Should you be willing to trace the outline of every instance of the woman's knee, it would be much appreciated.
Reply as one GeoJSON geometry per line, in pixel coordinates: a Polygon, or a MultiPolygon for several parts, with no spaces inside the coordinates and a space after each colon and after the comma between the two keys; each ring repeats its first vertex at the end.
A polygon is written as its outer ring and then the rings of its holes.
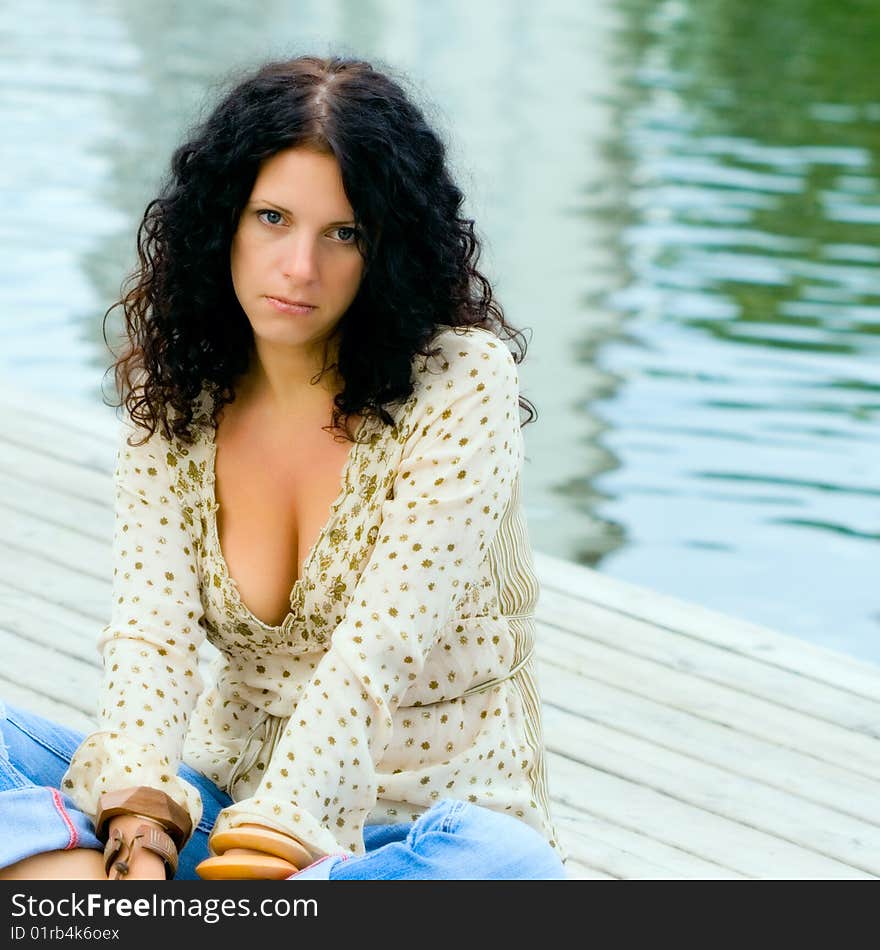
{"type": "Polygon", "coordinates": [[[445,800],[429,811],[414,824],[408,840],[411,848],[422,857],[434,860],[442,872],[459,879],[565,879],[566,873],[559,855],[538,831],[517,817],[459,800],[445,800]]]}
{"type": "Polygon", "coordinates": [[[6,757],[34,784],[58,787],[74,752],[84,736],[75,730],[60,725],[47,718],[12,705],[0,702],[0,728],[2,732],[2,749],[0,753],[6,757]]]}

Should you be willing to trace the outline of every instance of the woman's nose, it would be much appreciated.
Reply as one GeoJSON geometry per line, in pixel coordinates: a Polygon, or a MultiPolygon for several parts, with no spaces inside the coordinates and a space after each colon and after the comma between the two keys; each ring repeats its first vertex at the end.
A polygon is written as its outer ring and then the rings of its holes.
{"type": "Polygon", "coordinates": [[[316,277],[318,268],[316,246],[312,239],[307,234],[291,235],[291,240],[286,248],[282,264],[284,276],[295,280],[306,281],[312,280],[316,277]]]}

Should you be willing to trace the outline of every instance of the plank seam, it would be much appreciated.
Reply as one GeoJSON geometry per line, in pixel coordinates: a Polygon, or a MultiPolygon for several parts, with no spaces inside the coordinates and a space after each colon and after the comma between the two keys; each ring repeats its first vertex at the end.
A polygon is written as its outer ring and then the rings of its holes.
{"type": "MultiPolygon", "coordinates": [[[[100,443],[105,438],[105,429],[120,424],[119,410],[114,407],[107,407],[113,410],[113,422],[106,417],[99,417],[88,404],[84,404],[73,413],[64,406],[63,413],[66,427],[72,431],[93,439],[100,443]],[[84,428],[81,421],[84,414],[89,414],[89,420],[95,428],[84,428]]],[[[11,398],[7,391],[0,389],[0,408],[36,419],[50,426],[58,424],[58,416],[51,413],[47,406],[35,407],[33,404],[11,398]]],[[[27,399],[44,398],[41,394],[28,392],[27,399]]],[[[112,436],[111,432],[107,430],[107,437],[112,436]]]]}
{"type": "MultiPolygon", "coordinates": [[[[845,810],[822,799],[812,798],[808,795],[776,784],[767,778],[757,777],[749,773],[736,770],[713,761],[700,758],[688,752],[657,739],[644,737],[638,733],[616,725],[612,726],[600,719],[574,711],[556,702],[545,700],[545,705],[564,713],[580,718],[604,728],[610,729],[623,735],[675,754],[683,756],[699,764],[724,771],[732,775],[783,793],[872,826],[880,828],[880,821],[864,815],[845,810]]],[[[770,743],[781,749],[788,748],[775,743],[770,743]]],[[[878,798],[880,796],[880,783],[877,783],[878,798]]],[[[852,773],[862,778],[862,773],[852,773]]]]}
{"type": "MultiPolygon", "coordinates": [[[[94,717],[94,709],[86,707],[77,702],[72,702],[65,700],[61,700],[49,693],[36,690],[32,684],[26,688],[35,695],[43,697],[57,703],[59,702],[68,707],[93,719],[94,717]]],[[[21,685],[7,676],[0,669],[0,682],[7,683],[17,687],[21,685]]]]}
{"type": "MultiPolygon", "coordinates": [[[[690,859],[711,865],[723,871],[727,871],[738,874],[745,873],[724,865],[714,859],[706,857],[684,848],[680,844],[667,842],[648,835],[642,830],[636,831],[621,824],[606,816],[594,813],[590,809],[566,802],[561,802],[565,807],[590,817],[617,830],[640,836],[663,845],[665,847],[675,851],[684,858],[690,859]]],[[[578,825],[574,825],[575,830],[585,835],[589,834],[588,830],[578,825]]],[[[562,818],[566,816],[561,812],[557,812],[556,817],[562,818]]],[[[635,852],[627,851],[624,852],[639,857],[635,852]]],[[[744,877],[751,877],[749,874],[744,877]]]]}
{"type": "Polygon", "coordinates": [[[96,659],[88,659],[83,656],[61,647],[47,644],[44,640],[36,638],[32,635],[9,630],[6,626],[0,626],[0,632],[12,638],[25,641],[50,652],[67,658],[83,664],[88,667],[101,671],[103,667],[96,650],[96,659]]]}
{"type": "MultiPolygon", "coordinates": [[[[826,724],[857,733],[873,740],[880,738],[880,734],[855,726],[842,725],[841,723],[787,704],[778,700],[769,700],[766,695],[736,686],[703,672],[678,669],[673,665],[655,657],[649,656],[621,645],[609,648],[607,643],[542,616],[538,607],[538,621],[542,626],[563,632],[607,649],[613,649],[623,654],[646,662],[650,662],[679,674],[690,676],[703,682],[715,686],[720,686],[749,697],[772,703],[780,708],[806,716],[826,724]]],[[[797,671],[773,665],[775,668],[802,679],[805,683],[820,685],[827,688],[839,689],[839,687],[804,676],[797,671]]],[[[658,628],[674,634],[674,629],[657,626],[658,628]]],[[[870,697],[859,696],[858,698],[872,701],[870,697]]],[[[840,690],[851,695],[858,695],[848,691],[840,690]]],[[[741,655],[750,660],[749,655],[741,655]]]]}
{"type": "Polygon", "coordinates": [[[104,534],[99,536],[82,530],[78,527],[63,523],[49,517],[39,516],[33,512],[8,503],[6,500],[0,499],[0,508],[8,510],[31,519],[41,524],[67,531],[76,536],[86,538],[99,544],[111,544],[112,540],[104,534]]]}
{"type": "Polygon", "coordinates": [[[101,583],[109,583],[108,578],[103,574],[93,573],[54,558],[42,551],[23,546],[7,539],[3,542],[6,548],[41,559],[46,563],[101,583]]]}
{"type": "MultiPolygon", "coordinates": [[[[42,600],[64,610],[74,613],[83,618],[92,622],[106,623],[106,619],[98,616],[87,613],[69,602],[62,602],[54,599],[43,593],[41,597],[42,600]]],[[[36,596],[32,591],[20,587],[6,579],[1,584],[17,594],[32,598],[36,596]]]]}
{"type": "Polygon", "coordinates": [[[877,879],[875,870],[828,853],[812,845],[808,846],[776,831],[770,831],[737,818],[687,800],[654,785],[648,777],[635,783],[631,777],[608,768],[586,762],[568,752],[548,744],[547,750],[562,758],[641,788],[650,789],[652,792],[686,807],[698,810],[750,830],[785,842],[803,851],[818,855],[841,866],[856,869],[877,879]]]}
{"type": "MultiPolygon", "coordinates": [[[[783,745],[767,736],[739,726],[734,727],[723,721],[705,713],[698,713],[684,706],[680,706],[671,701],[661,703],[649,695],[615,683],[609,683],[587,673],[577,672],[578,677],[598,683],[607,688],[611,688],[649,702],[655,703],[720,727],[738,732],[744,735],[810,758],[823,765],[831,765],[873,782],[878,782],[877,775],[869,772],[861,771],[854,767],[847,768],[836,762],[821,758],[801,748],[783,745]]],[[[566,672],[571,671],[556,661],[542,655],[539,648],[539,657],[540,661],[566,672]]],[[[582,715],[564,707],[557,707],[576,716],[582,715]]],[[[808,716],[808,714],[797,711],[798,715],[808,716]]],[[[832,723],[840,729],[845,728],[832,723]]]]}
{"type": "Polygon", "coordinates": [[[36,484],[48,491],[53,491],[58,493],[65,497],[73,498],[79,501],[87,502],[102,510],[106,509],[109,503],[99,502],[95,498],[84,495],[74,490],[68,491],[62,491],[55,485],[50,484],[40,478],[27,478],[19,472],[12,470],[0,465],[0,471],[3,475],[22,483],[27,484],[36,484]]]}
{"type": "Polygon", "coordinates": [[[86,461],[78,460],[74,461],[69,457],[47,449],[44,445],[36,446],[19,440],[5,432],[0,435],[0,441],[18,448],[49,459],[66,464],[73,465],[84,470],[105,476],[109,473],[105,467],[86,461]]]}
{"type": "MultiPolygon", "coordinates": [[[[854,696],[878,702],[878,695],[859,691],[832,681],[824,680],[774,661],[764,656],[728,645],[706,640],[695,634],[655,619],[643,613],[636,613],[589,597],[573,594],[570,588],[560,588],[542,580],[540,586],[573,602],[574,607],[580,601],[613,614],[686,638],[703,646],[711,647],[790,674],[798,676],[809,682],[836,689],[854,696]]],[[[876,672],[880,681],[880,668],[875,668],[873,664],[863,662],[864,672],[876,672]]],[[[696,607],[701,610],[707,610],[700,605],[683,603],[681,607],[696,607]]],[[[558,628],[582,635],[577,631],[562,627],[558,628]]],[[[813,646],[813,644],[798,642],[798,646],[813,646]]],[[[780,635],[775,631],[767,631],[767,635],[780,635]]],[[[540,602],[537,609],[540,616],[540,602]]]]}

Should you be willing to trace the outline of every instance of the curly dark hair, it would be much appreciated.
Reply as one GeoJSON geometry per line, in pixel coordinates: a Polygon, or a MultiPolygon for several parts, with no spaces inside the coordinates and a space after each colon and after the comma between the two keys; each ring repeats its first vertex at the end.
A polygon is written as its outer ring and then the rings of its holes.
{"type": "MultiPolygon", "coordinates": [[[[112,364],[120,406],[151,436],[159,428],[191,444],[196,399],[206,386],[214,398],[213,418],[200,423],[217,425],[220,409],[235,398],[235,382],[250,365],[254,334],[234,292],[230,268],[230,245],[262,164],[281,150],[304,146],[336,157],[346,194],[355,213],[358,246],[366,264],[358,293],[337,327],[337,362],[321,370],[335,369],[345,388],[334,399],[332,430],[354,412],[394,424],[387,407],[412,394],[411,363],[418,352],[431,357],[430,338],[442,326],[480,326],[517,345],[512,358],[521,363],[527,348],[522,332],[509,325],[487,279],[476,267],[482,249],[472,221],[461,214],[464,196],[446,169],[446,147],[398,82],[365,61],[350,58],[303,56],[264,64],[239,81],[175,151],[158,197],[148,203],[137,233],[138,265],[121,287],[122,296],[104,314],[104,340],[110,313],[121,306],[125,317],[124,350],[112,364]]],[[[538,416],[532,403],[520,396],[529,423],[538,416]]]]}

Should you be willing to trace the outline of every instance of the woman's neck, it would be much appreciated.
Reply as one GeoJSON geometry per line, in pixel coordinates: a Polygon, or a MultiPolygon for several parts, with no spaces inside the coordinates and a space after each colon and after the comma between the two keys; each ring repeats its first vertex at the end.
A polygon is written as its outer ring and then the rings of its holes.
{"type": "Polygon", "coordinates": [[[331,404],[335,395],[342,391],[343,385],[332,359],[328,357],[326,370],[322,374],[323,354],[306,353],[301,349],[261,347],[257,346],[253,352],[250,366],[236,387],[237,398],[252,405],[264,407],[267,412],[280,417],[301,416],[304,411],[316,411],[331,404]]]}

